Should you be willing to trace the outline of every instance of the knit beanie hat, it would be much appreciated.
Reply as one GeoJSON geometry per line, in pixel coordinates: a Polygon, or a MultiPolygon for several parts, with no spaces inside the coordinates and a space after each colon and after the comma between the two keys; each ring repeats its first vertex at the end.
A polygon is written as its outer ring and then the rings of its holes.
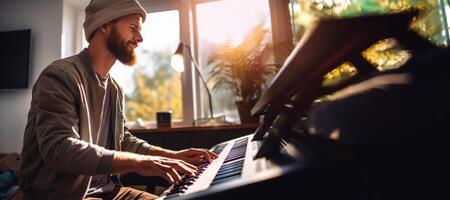
{"type": "Polygon", "coordinates": [[[89,42],[91,37],[96,30],[96,29],[105,24],[118,18],[132,14],[142,14],[142,20],[144,23],[146,16],[146,12],[137,0],[91,0],[89,4],[85,10],[85,20],[83,26],[85,33],[86,40],[89,42]]]}

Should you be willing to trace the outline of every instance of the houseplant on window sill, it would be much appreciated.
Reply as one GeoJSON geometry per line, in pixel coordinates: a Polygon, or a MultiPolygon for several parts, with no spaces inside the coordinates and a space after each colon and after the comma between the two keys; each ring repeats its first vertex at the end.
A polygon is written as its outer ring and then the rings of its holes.
{"type": "Polygon", "coordinates": [[[250,117],[250,111],[260,97],[268,82],[276,73],[281,66],[275,63],[275,59],[273,53],[273,46],[267,42],[267,30],[264,25],[264,18],[261,18],[246,36],[243,41],[236,46],[233,46],[230,40],[225,41],[220,47],[218,52],[209,57],[208,64],[211,68],[209,74],[208,83],[212,83],[212,90],[218,90],[223,89],[232,91],[235,96],[235,102],[240,118],[241,124],[254,123],[258,122],[258,116],[250,117]]]}

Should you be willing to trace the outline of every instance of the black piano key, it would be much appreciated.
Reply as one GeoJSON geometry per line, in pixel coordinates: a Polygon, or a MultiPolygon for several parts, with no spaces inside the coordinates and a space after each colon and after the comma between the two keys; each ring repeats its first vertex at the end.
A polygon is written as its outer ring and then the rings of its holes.
{"type": "Polygon", "coordinates": [[[236,145],[238,146],[234,146],[230,149],[233,150],[234,150],[242,148],[246,148],[247,145],[236,145]]]}
{"type": "Polygon", "coordinates": [[[241,151],[243,152],[230,152],[230,154],[225,158],[227,158],[239,155],[245,155],[245,152],[241,151]]]}
{"type": "Polygon", "coordinates": [[[185,183],[185,184],[189,186],[193,184],[195,182],[193,181],[189,181],[185,183]]]}
{"type": "Polygon", "coordinates": [[[165,196],[164,200],[165,199],[169,199],[179,197],[182,195],[179,193],[174,193],[176,194],[172,194],[165,196]]]}
{"type": "Polygon", "coordinates": [[[231,157],[245,155],[245,152],[232,152],[225,158],[230,158],[231,157]]]}
{"type": "Polygon", "coordinates": [[[184,189],[182,188],[187,189],[187,186],[185,185],[180,185],[176,186],[173,188],[173,190],[184,189]]]}
{"type": "Polygon", "coordinates": [[[219,171],[221,171],[234,168],[238,167],[242,168],[243,164],[244,163],[236,163],[236,164],[224,166],[219,169],[219,171]]]}
{"type": "Polygon", "coordinates": [[[169,192],[172,193],[177,193],[182,190],[187,189],[187,186],[179,186],[172,188],[173,189],[169,192]]]}
{"type": "Polygon", "coordinates": [[[223,164],[226,165],[237,162],[244,162],[244,158],[235,158],[237,159],[226,161],[225,160],[223,164]]]}
{"type": "Polygon", "coordinates": [[[236,163],[238,164],[228,165],[220,168],[218,172],[230,169],[241,168],[243,167],[243,163],[236,163]]]}
{"type": "Polygon", "coordinates": [[[229,162],[240,159],[242,159],[246,156],[241,156],[239,157],[233,157],[225,160],[224,163],[227,162],[229,162]]]}
{"type": "Polygon", "coordinates": [[[231,149],[230,152],[234,152],[243,151],[245,150],[247,146],[246,145],[244,146],[239,146],[231,149]]]}
{"type": "Polygon", "coordinates": [[[206,163],[197,164],[196,166],[197,168],[204,167],[208,166],[210,164],[206,162],[206,163]]]}
{"type": "Polygon", "coordinates": [[[245,146],[240,146],[242,147],[235,148],[230,150],[229,154],[239,153],[237,152],[241,153],[239,152],[245,152],[247,147],[245,146]]]}
{"type": "Polygon", "coordinates": [[[243,173],[240,171],[233,171],[229,172],[222,174],[216,176],[213,180],[214,181],[218,180],[232,176],[239,175],[239,176],[243,173]]]}
{"type": "Polygon", "coordinates": [[[242,166],[237,166],[233,168],[229,168],[224,170],[218,171],[218,174],[217,172],[216,176],[232,172],[237,171],[242,171],[243,166],[242,168],[242,166]]]}
{"type": "Polygon", "coordinates": [[[248,138],[245,138],[235,141],[234,145],[241,144],[247,144],[248,138]]]}
{"type": "Polygon", "coordinates": [[[229,173],[228,173],[217,176],[215,178],[213,181],[216,181],[226,178],[238,175],[240,176],[241,175],[241,171],[234,171],[229,173]]]}
{"type": "Polygon", "coordinates": [[[213,181],[211,184],[212,185],[214,185],[226,182],[237,179],[241,176],[240,174],[238,175],[232,176],[218,180],[213,181]]]}
{"type": "Polygon", "coordinates": [[[242,171],[242,167],[235,167],[237,168],[233,168],[221,171],[216,174],[216,176],[218,176],[229,173],[235,172],[238,171],[236,172],[240,172],[242,171]]]}
{"type": "Polygon", "coordinates": [[[245,143],[243,144],[239,144],[235,145],[230,149],[233,150],[239,148],[244,148],[248,145],[245,143]]]}
{"type": "Polygon", "coordinates": [[[229,160],[234,158],[243,157],[246,155],[242,153],[238,154],[234,154],[227,157],[226,160],[229,160]]]}
{"type": "Polygon", "coordinates": [[[180,188],[178,189],[172,189],[168,194],[168,195],[175,194],[180,194],[184,193],[187,189],[188,188],[180,188]]]}
{"type": "Polygon", "coordinates": [[[221,166],[220,169],[230,167],[230,166],[243,165],[243,158],[242,161],[240,159],[239,161],[226,163],[221,166]]]}

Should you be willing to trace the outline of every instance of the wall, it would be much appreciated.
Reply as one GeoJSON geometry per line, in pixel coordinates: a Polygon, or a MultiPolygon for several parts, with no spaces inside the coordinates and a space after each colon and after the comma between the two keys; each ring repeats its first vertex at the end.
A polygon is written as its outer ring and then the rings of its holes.
{"type": "MultiPolygon", "coordinates": [[[[88,44],[84,37],[84,31],[82,27],[84,20],[85,16],[84,9],[88,4],[90,0],[64,0],[63,11],[63,32],[72,35],[67,37],[66,42],[70,42],[73,47],[72,49],[67,49],[75,54],[79,52],[84,48],[88,46],[88,44]]],[[[73,55],[68,52],[66,52],[66,55],[73,55]]]]}
{"type": "Polygon", "coordinates": [[[29,78],[29,89],[0,90],[0,152],[21,152],[23,135],[26,124],[28,111],[31,99],[31,89],[40,72],[50,63],[54,60],[60,58],[61,54],[62,13],[63,4],[62,0],[41,0],[37,1],[29,0],[0,0],[0,31],[22,29],[31,29],[30,67],[29,78]]]}
{"type": "Polygon", "coordinates": [[[77,13],[75,8],[70,2],[64,1],[63,4],[63,11],[62,13],[63,17],[62,32],[62,36],[61,57],[66,57],[70,56],[74,54],[74,50],[75,44],[73,38],[76,33],[77,13]]]}

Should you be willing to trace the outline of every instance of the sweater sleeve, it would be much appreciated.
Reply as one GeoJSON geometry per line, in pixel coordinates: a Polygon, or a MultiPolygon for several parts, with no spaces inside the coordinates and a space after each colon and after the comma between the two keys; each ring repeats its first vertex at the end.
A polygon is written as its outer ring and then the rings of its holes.
{"type": "Polygon", "coordinates": [[[150,149],[151,145],[144,140],[138,138],[133,135],[129,132],[125,124],[124,131],[125,129],[123,141],[121,143],[122,148],[126,151],[144,155],[147,154],[148,150],[150,149]]]}
{"type": "Polygon", "coordinates": [[[113,151],[104,148],[88,142],[81,140],[79,132],[79,107],[84,105],[80,102],[87,100],[80,94],[83,89],[83,85],[74,77],[69,75],[66,71],[54,66],[50,66],[46,68],[37,81],[33,93],[33,99],[35,100],[36,118],[35,131],[41,157],[46,164],[60,171],[73,174],[84,175],[107,174],[112,172],[112,165],[113,151]]]}

